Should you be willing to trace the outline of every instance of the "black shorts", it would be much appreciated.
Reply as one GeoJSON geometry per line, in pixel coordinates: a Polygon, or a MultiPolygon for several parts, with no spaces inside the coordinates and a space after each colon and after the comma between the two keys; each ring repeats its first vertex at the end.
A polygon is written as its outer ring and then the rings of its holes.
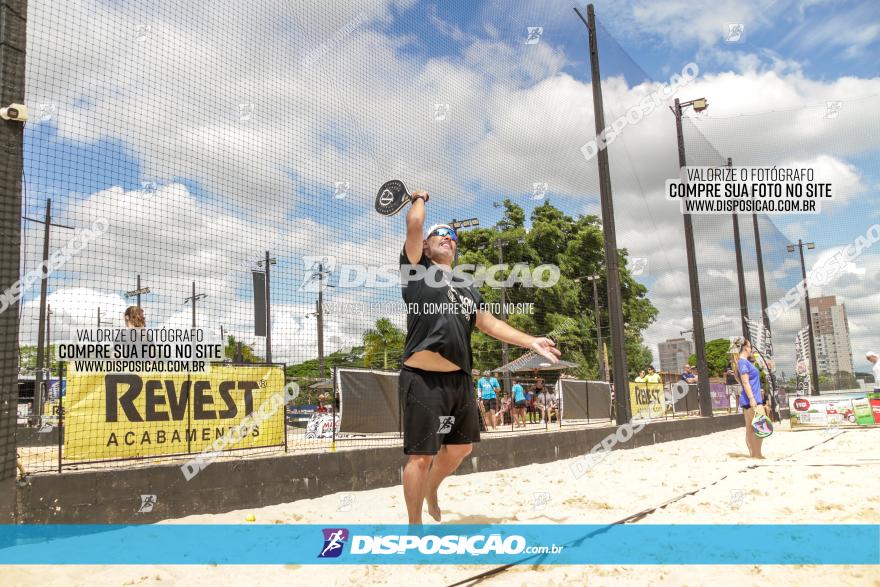
{"type": "Polygon", "coordinates": [[[472,389],[471,376],[463,371],[451,372],[432,372],[404,366],[400,374],[399,382],[400,402],[403,411],[404,453],[410,455],[436,455],[442,444],[468,444],[480,441],[478,408],[472,389]]]}
{"type": "Polygon", "coordinates": [[[523,408],[527,405],[525,400],[521,401],[516,402],[515,406],[518,408],[523,408]]]}
{"type": "Polygon", "coordinates": [[[490,399],[482,399],[483,405],[484,410],[488,412],[489,411],[498,411],[498,402],[497,398],[492,398],[490,399]]]}

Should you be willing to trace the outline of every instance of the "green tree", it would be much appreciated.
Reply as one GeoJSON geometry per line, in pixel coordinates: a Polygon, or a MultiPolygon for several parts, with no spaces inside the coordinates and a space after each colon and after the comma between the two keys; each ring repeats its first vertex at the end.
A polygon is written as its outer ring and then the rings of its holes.
{"type": "MultiPolygon", "coordinates": [[[[534,268],[542,264],[557,265],[562,273],[559,282],[551,288],[521,287],[515,284],[505,289],[505,298],[508,303],[532,303],[535,313],[510,316],[507,320],[514,326],[532,334],[553,334],[565,358],[578,364],[577,375],[594,377],[598,374],[595,305],[592,283],[583,278],[596,273],[603,277],[598,288],[603,341],[610,346],[603,235],[599,219],[592,215],[570,217],[547,201],[534,209],[530,217],[531,225],[527,231],[522,207],[509,200],[504,200],[504,217],[494,226],[462,231],[459,262],[489,266],[499,262],[499,241],[506,264],[524,263],[534,268]]],[[[625,329],[625,345],[630,369],[639,369],[650,363],[651,351],[644,346],[641,332],[655,320],[657,311],[646,297],[647,289],[631,277],[626,267],[628,252],[622,249],[617,251],[625,329]]],[[[501,365],[501,343],[476,332],[473,337],[474,365],[481,370],[501,365]]],[[[481,294],[486,302],[500,302],[501,291],[486,284],[481,287],[481,294]]],[[[515,348],[509,353],[508,360],[513,360],[522,353],[515,348]]],[[[503,280],[509,275],[501,273],[497,279],[503,280]]],[[[609,361],[613,360],[612,351],[609,347],[609,361]]]]}
{"type": "MultiPolygon", "coordinates": [[[[255,354],[252,346],[244,343],[242,343],[242,358],[244,363],[258,363],[263,362],[263,359],[255,354]]],[[[237,354],[237,348],[238,342],[233,335],[228,335],[227,339],[227,343],[224,349],[224,357],[234,361],[237,354]]]]}
{"type": "Polygon", "coordinates": [[[372,329],[368,330],[363,334],[364,348],[363,362],[365,367],[381,368],[387,371],[391,365],[389,359],[393,359],[395,368],[398,367],[403,353],[405,340],[405,333],[394,326],[388,318],[379,318],[372,329]]]}
{"type": "MultiPolygon", "coordinates": [[[[22,375],[35,375],[37,354],[37,345],[23,345],[19,347],[19,373],[22,375]]],[[[56,358],[55,345],[49,345],[48,349],[49,367],[53,377],[57,377],[59,372],[59,363],[56,358]]]]}
{"type": "MultiPolygon", "coordinates": [[[[705,351],[708,367],[710,377],[723,377],[727,369],[730,365],[730,356],[727,351],[730,347],[730,340],[723,338],[718,338],[707,342],[705,346],[705,351]]],[[[692,354],[688,359],[688,363],[692,366],[696,366],[696,355],[692,354]]]]}

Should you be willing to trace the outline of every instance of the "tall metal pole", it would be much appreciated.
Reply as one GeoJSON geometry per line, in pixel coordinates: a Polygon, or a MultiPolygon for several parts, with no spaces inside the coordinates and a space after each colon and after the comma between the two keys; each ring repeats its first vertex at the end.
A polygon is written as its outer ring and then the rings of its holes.
{"type": "Polygon", "coordinates": [[[51,379],[51,337],[50,332],[52,311],[51,310],[51,305],[47,304],[46,327],[46,351],[45,355],[46,359],[47,387],[51,379]]]}
{"type": "Polygon", "coordinates": [[[603,355],[601,329],[601,320],[599,312],[598,292],[597,281],[597,275],[594,275],[592,281],[594,297],[594,301],[597,336],[597,358],[601,380],[606,380],[607,376],[602,355],[603,355]]]}
{"type": "MultiPolygon", "coordinates": [[[[501,284],[500,290],[501,312],[501,320],[507,321],[506,304],[506,295],[505,280],[501,284]]],[[[502,340],[501,352],[502,354],[502,365],[507,365],[508,361],[508,344],[502,340]]],[[[500,265],[504,265],[503,254],[503,243],[501,239],[496,239],[496,243],[498,247],[498,256],[500,265]]],[[[505,385],[504,390],[510,394],[511,386],[510,373],[507,369],[504,373],[504,381],[505,385]]]]}
{"type": "Polygon", "coordinates": [[[810,302],[803,250],[804,243],[799,238],[798,244],[802,273],[802,277],[804,286],[805,304],[806,310],[811,360],[811,371],[814,382],[811,395],[820,395],[819,388],[819,378],[817,358],[815,349],[814,334],[812,319],[810,302]]]}
{"type": "Polygon", "coordinates": [[[319,291],[316,312],[318,335],[319,378],[324,379],[325,375],[324,349],[323,338],[323,280],[324,274],[323,267],[323,263],[319,263],[319,291]]]}
{"type": "Polygon", "coordinates": [[[44,226],[44,233],[42,257],[42,265],[40,295],[40,300],[36,365],[34,397],[34,408],[36,417],[42,415],[42,409],[44,398],[43,376],[44,362],[45,329],[48,280],[47,279],[50,237],[51,217],[51,199],[47,199],[44,226]]]}
{"type": "MultiPolygon", "coordinates": [[[[746,292],[744,277],[744,271],[740,235],[739,222],[737,213],[732,213],[733,227],[733,234],[735,249],[736,265],[739,299],[742,333],[743,337],[749,338],[748,315],[748,310],[746,292]]],[[[732,159],[728,156],[727,163],[727,167],[732,167],[732,159]]]]}
{"type": "MultiPolygon", "coordinates": [[[[709,377],[708,366],[705,353],[705,337],[695,251],[695,246],[692,220],[691,215],[686,213],[683,217],[692,313],[692,320],[698,378],[697,382],[699,402],[702,416],[709,417],[713,416],[709,386],[709,377]]],[[[680,100],[676,97],[674,105],[680,169],[686,166],[686,161],[682,125],[682,112],[680,100]]]]}
{"type": "Polygon", "coordinates": [[[760,236],[759,223],[757,214],[753,214],[753,227],[755,238],[755,242],[759,288],[762,313],[761,311],[763,325],[767,332],[771,334],[770,322],[766,312],[768,305],[767,292],[765,280],[761,241],[760,236]]]}
{"type": "MultiPolygon", "coordinates": [[[[0,524],[16,523],[17,475],[16,429],[18,393],[19,317],[16,311],[0,312],[0,524]]],[[[0,256],[0,283],[4,289],[20,279],[21,247],[21,231],[24,124],[16,121],[1,121],[0,126],[0,147],[3,153],[3,161],[0,194],[0,256]]],[[[23,103],[25,99],[25,72],[28,4],[27,0],[0,3],[0,62],[0,104],[23,103]]]]}
{"type": "Polygon", "coordinates": [[[269,251],[265,251],[265,279],[266,311],[266,362],[271,364],[272,360],[271,329],[271,318],[270,273],[270,266],[271,262],[269,251]]]}
{"type": "Polygon", "coordinates": [[[194,280],[192,283],[192,327],[196,329],[196,283],[194,280]]]}
{"type": "MultiPolygon", "coordinates": [[[[600,196],[606,264],[608,303],[613,360],[613,381],[617,406],[616,421],[619,426],[628,422],[632,419],[628,383],[627,360],[626,357],[618,257],[609,163],[607,149],[598,150],[598,169],[600,181],[600,196]]],[[[592,87],[596,137],[601,137],[605,129],[604,109],[603,105],[594,7],[591,3],[587,7],[587,21],[575,7],[575,11],[587,27],[589,35],[589,47],[591,66],[591,83],[592,87]]]]}

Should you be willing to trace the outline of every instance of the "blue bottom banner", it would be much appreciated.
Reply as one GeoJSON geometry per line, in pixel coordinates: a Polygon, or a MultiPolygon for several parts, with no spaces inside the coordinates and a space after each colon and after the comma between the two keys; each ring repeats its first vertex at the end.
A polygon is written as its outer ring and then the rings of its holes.
{"type": "Polygon", "coordinates": [[[723,565],[880,564],[880,525],[491,525],[354,525],[329,527],[321,525],[203,525],[157,524],[153,525],[0,525],[0,564],[153,564],[441,564],[474,565],[519,564],[576,565],[719,564],[723,565]]]}

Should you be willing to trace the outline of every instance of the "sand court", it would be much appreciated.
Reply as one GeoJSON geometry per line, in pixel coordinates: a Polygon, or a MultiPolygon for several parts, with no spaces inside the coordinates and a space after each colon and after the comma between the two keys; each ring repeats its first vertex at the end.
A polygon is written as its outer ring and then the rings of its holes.
{"type": "MultiPolygon", "coordinates": [[[[765,461],[746,459],[742,429],[628,450],[615,450],[585,476],[575,479],[570,467],[573,459],[492,472],[451,477],[441,490],[440,501],[446,524],[607,524],[668,502],[634,522],[641,524],[715,524],[766,523],[771,524],[880,523],[880,494],[877,490],[880,459],[874,449],[880,440],[880,429],[790,431],[782,424],[765,444],[765,461]]],[[[321,583],[332,585],[378,585],[389,584],[450,585],[490,570],[494,567],[441,565],[425,566],[211,566],[5,567],[2,573],[16,585],[148,585],[194,582],[233,586],[245,581],[257,585],[312,584],[319,575],[321,583]]],[[[521,565],[482,580],[482,584],[555,585],[575,583],[602,585],[658,584],[663,585],[712,585],[792,584],[880,585],[880,568],[867,566],[611,566],[547,566],[521,565]]],[[[167,524],[245,524],[251,514],[257,524],[322,524],[333,525],[405,523],[406,511],[400,486],[373,490],[341,493],[255,509],[166,520],[167,524]]]]}

